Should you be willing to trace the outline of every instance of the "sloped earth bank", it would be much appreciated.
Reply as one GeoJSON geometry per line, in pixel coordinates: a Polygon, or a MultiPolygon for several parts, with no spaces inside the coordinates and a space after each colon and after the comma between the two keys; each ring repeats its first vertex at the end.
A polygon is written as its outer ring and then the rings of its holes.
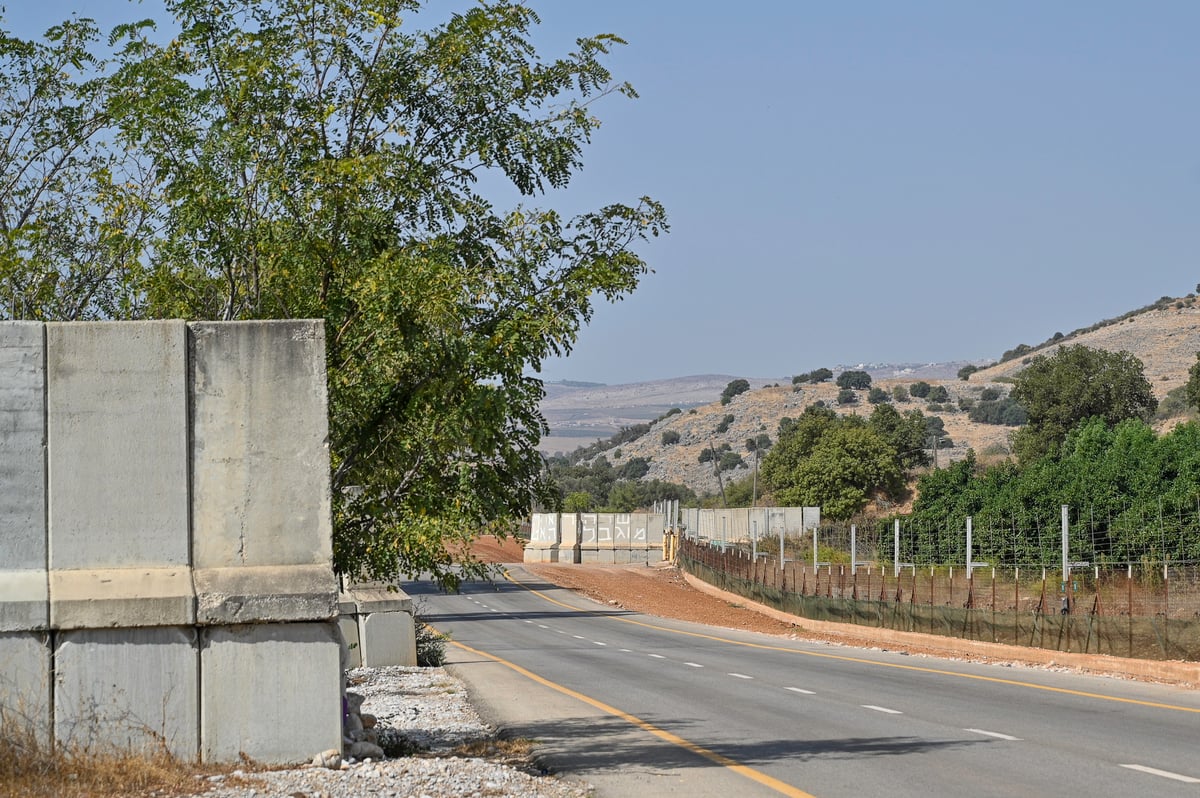
{"type": "MultiPolygon", "coordinates": [[[[605,605],[657,616],[715,626],[847,646],[902,651],[911,654],[1065,670],[1077,670],[1119,677],[1200,686],[1200,664],[1167,662],[1159,663],[1100,655],[1074,654],[848,625],[817,622],[785,614],[705,585],[668,564],[602,565],[525,563],[526,570],[551,583],[577,592],[605,605]]],[[[472,548],[476,558],[493,563],[522,563],[520,541],[483,538],[472,548]]]]}

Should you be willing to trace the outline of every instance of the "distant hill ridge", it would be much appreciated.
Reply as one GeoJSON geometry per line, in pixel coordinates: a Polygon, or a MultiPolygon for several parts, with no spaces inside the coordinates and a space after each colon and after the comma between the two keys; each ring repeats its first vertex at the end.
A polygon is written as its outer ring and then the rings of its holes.
{"type": "MultiPolygon", "coordinates": [[[[721,407],[718,397],[734,375],[699,375],[621,385],[574,387],[551,382],[542,409],[553,431],[540,448],[547,453],[567,452],[612,435],[623,427],[652,422],[676,406],[684,411],[658,423],[643,438],[620,447],[620,458],[612,451],[605,454],[616,466],[634,456],[647,458],[651,463],[650,477],[683,483],[700,492],[717,489],[711,467],[698,463],[696,453],[705,446],[727,444],[743,454],[745,439],[764,430],[774,438],[779,418],[799,415],[806,405],[819,400],[834,403],[837,389],[831,382],[792,391],[791,377],[746,378],[753,389],[721,407]],[[668,430],[681,434],[681,444],[662,446],[661,433],[668,430]],[[715,431],[727,414],[736,417],[723,434],[715,431]]],[[[1078,344],[1111,351],[1128,351],[1140,359],[1157,398],[1162,400],[1169,391],[1184,384],[1200,350],[1200,301],[1193,294],[1179,299],[1165,297],[1150,305],[1067,335],[1057,335],[1037,346],[1017,345],[1010,359],[1000,363],[863,363],[830,367],[835,374],[851,369],[867,371],[875,382],[888,390],[920,381],[946,386],[952,401],[934,412],[917,399],[895,404],[899,410],[916,409],[942,418],[956,449],[938,454],[952,459],[962,456],[969,447],[981,452],[1005,453],[1010,428],[974,423],[956,407],[959,400],[977,398],[986,386],[1007,392],[1012,377],[1037,355],[1053,353],[1059,346],[1078,344]],[[956,374],[966,365],[985,366],[963,381],[956,374]]],[[[863,397],[858,404],[838,410],[868,414],[872,409],[863,397]]],[[[745,469],[726,474],[729,480],[745,475],[745,469]]]]}

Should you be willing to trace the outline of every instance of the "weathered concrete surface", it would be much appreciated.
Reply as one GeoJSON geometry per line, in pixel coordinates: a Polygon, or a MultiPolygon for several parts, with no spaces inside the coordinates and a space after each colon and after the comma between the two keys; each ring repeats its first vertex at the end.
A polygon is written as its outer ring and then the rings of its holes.
{"type": "Polygon", "coordinates": [[[368,667],[376,667],[388,665],[417,666],[414,618],[410,613],[401,611],[363,613],[359,615],[359,635],[362,664],[368,667]]]}
{"type": "Polygon", "coordinates": [[[30,733],[42,744],[50,743],[51,716],[50,706],[51,653],[47,633],[43,632],[0,633],[0,732],[30,733]]]}
{"type": "Polygon", "coordinates": [[[52,570],[186,566],[189,562],[188,529],[188,451],[186,375],[186,327],[183,321],[52,323],[46,325],[48,448],[49,563],[52,570]]]}
{"type": "Polygon", "coordinates": [[[192,458],[193,478],[193,562],[196,569],[254,566],[323,564],[331,561],[331,502],[323,322],[317,321],[191,323],[191,377],[193,428],[192,458]]]}
{"type": "Polygon", "coordinates": [[[341,647],[335,621],[320,623],[263,624],[213,627],[202,632],[201,753],[205,761],[236,761],[242,752],[251,753],[257,761],[274,764],[294,763],[331,748],[341,748],[341,647]]]}
{"type": "Polygon", "coordinates": [[[185,760],[195,758],[198,744],[199,712],[199,660],[194,629],[174,627],[79,630],[59,633],[55,652],[54,735],[59,745],[152,752],[164,750],[185,760]]]}
{"type": "Polygon", "coordinates": [[[96,629],[122,627],[173,626],[192,625],[195,621],[195,600],[191,571],[186,568],[125,568],[85,570],[55,570],[50,573],[50,625],[56,629],[96,629]]]}
{"type": "Polygon", "coordinates": [[[45,443],[45,351],[43,327],[40,323],[18,322],[0,322],[0,632],[45,629],[49,622],[45,493],[46,481],[45,443]]]}
{"type": "Polygon", "coordinates": [[[196,622],[201,625],[210,625],[319,620],[336,618],[337,612],[337,581],[329,564],[314,565],[260,566],[196,569],[193,573],[196,595],[196,622]]]}

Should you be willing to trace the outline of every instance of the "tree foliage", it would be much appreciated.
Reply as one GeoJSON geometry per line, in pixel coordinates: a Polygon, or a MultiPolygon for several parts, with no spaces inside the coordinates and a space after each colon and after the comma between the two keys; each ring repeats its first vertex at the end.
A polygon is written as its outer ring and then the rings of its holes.
{"type": "Polygon", "coordinates": [[[743,379],[735,379],[727,384],[720,397],[720,404],[727,405],[734,397],[750,390],[750,386],[747,380],[743,379]]]}
{"type": "Polygon", "coordinates": [[[1200,410],[1200,352],[1198,352],[1196,362],[1189,368],[1189,377],[1186,383],[1184,392],[1188,406],[1194,409],[1200,410]]]}
{"type": "MultiPolygon", "coordinates": [[[[21,223],[10,226],[0,278],[11,318],[320,318],[326,322],[336,568],[349,575],[431,572],[452,584],[457,578],[444,542],[510,526],[535,503],[558,501],[536,446],[547,427],[537,407],[544,390],[536,375],[545,357],[568,354],[599,300],[616,301],[634,290],[648,266],[633,250],[639,241],[666,230],[663,207],[648,198],[568,217],[524,203],[500,210],[485,191],[507,183],[516,195],[532,199],[569,185],[597,122],[593,101],[608,93],[635,94],[613,78],[603,60],[620,39],[606,34],[577,40],[573,53],[546,60],[532,46],[537,14],[521,3],[484,2],[419,30],[412,26],[437,12],[414,0],[352,0],[340,3],[166,0],[177,27],[167,44],[135,24],[117,30],[112,66],[92,83],[50,80],[53,68],[69,76],[88,70],[88,54],[70,50],[93,32],[73,28],[30,56],[42,64],[35,76],[12,60],[2,63],[10,109],[23,95],[41,97],[36,126],[15,131],[26,148],[0,166],[30,186],[50,175],[49,190],[24,190],[21,223]],[[42,166],[22,172],[20,158],[37,156],[42,166]],[[62,133],[49,151],[44,130],[62,133]]],[[[27,47],[5,42],[9,55],[27,47]]]]}
{"type": "Polygon", "coordinates": [[[866,371],[858,370],[847,370],[840,373],[834,383],[840,388],[847,389],[857,389],[864,390],[870,388],[872,383],[871,377],[866,371]]]}
{"type": "Polygon", "coordinates": [[[1082,421],[1096,416],[1111,426],[1127,419],[1147,419],[1157,405],[1140,360],[1128,352],[1110,352],[1078,345],[1059,347],[1053,356],[1038,355],[1017,375],[1010,397],[1024,407],[1028,415],[1028,424],[1014,435],[1014,448],[1021,462],[1030,462],[1045,454],[1056,454],[1072,429],[1082,421]]]}

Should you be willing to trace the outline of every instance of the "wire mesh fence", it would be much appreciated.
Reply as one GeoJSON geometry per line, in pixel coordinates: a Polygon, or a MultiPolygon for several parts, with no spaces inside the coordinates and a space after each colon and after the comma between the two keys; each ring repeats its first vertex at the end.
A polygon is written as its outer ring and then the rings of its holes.
{"type": "Polygon", "coordinates": [[[727,590],[802,617],[1067,651],[1098,653],[1137,658],[1200,661],[1200,562],[1169,563],[1142,558],[1138,563],[1076,565],[1065,570],[1044,565],[964,565],[900,562],[884,557],[883,535],[866,535],[859,549],[859,531],[849,525],[824,525],[813,534],[785,538],[780,552],[756,546],[757,541],[713,542],[686,539],[681,542],[679,561],[687,570],[727,590]]]}

